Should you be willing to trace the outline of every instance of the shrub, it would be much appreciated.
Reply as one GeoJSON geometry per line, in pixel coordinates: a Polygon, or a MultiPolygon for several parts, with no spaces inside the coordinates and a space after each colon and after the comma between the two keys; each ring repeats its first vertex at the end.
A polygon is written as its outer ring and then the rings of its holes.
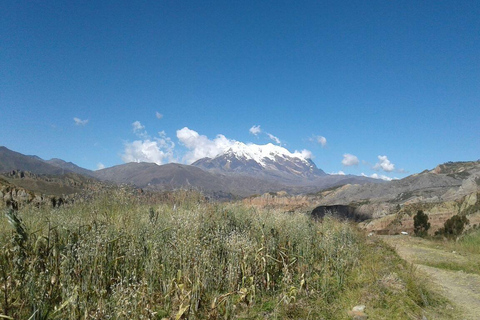
{"type": "Polygon", "coordinates": [[[414,232],[416,236],[425,237],[428,233],[428,229],[430,228],[430,224],[428,221],[429,219],[427,214],[426,214],[421,210],[420,209],[414,217],[414,232]]]}
{"type": "Polygon", "coordinates": [[[469,220],[464,216],[456,215],[444,222],[444,227],[435,232],[436,235],[441,235],[451,239],[456,238],[460,235],[461,235],[465,227],[465,226],[469,224],[469,220]]]}

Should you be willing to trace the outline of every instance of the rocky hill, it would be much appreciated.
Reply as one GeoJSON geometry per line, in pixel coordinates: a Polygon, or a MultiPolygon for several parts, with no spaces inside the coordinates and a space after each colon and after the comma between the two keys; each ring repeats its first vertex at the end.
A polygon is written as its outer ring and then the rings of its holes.
{"type": "Polygon", "coordinates": [[[418,202],[431,203],[442,201],[449,201],[461,198],[469,194],[476,192],[480,189],[480,161],[473,162],[452,162],[443,164],[438,166],[432,170],[426,170],[421,173],[412,175],[400,180],[395,180],[381,186],[374,184],[366,184],[362,186],[350,184],[334,189],[321,192],[319,194],[324,204],[349,204],[354,202],[359,203],[388,203],[393,205],[418,202]]]}
{"type": "Polygon", "coordinates": [[[93,178],[73,173],[68,173],[64,175],[47,175],[37,174],[26,171],[19,171],[13,170],[8,172],[0,174],[0,206],[14,207],[20,207],[25,204],[32,203],[37,206],[42,205],[51,205],[55,207],[68,202],[74,201],[75,195],[91,190],[105,187],[106,185],[93,178]]]}
{"type": "Polygon", "coordinates": [[[336,215],[340,218],[352,218],[356,220],[371,219],[362,223],[363,227],[369,231],[394,234],[404,231],[413,233],[413,217],[419,209],[428,214],[432,225],[431,233],[441,227],[446,220],[457,214],[466,215],[470,222],[470,226],[480,225],[480,161],[472,162],[451,162],[440,165],[433,169],[409,176],[401,180],[392,181],[381,185],[373,184],[347,184],[326,189],[315,193],[299,195],[292,195],[285,192],[270,192],[257,196],[245,198],[243,202],[247,205],[280,209],[286,211],[295,211],[308,212],[321,217],[327,213],[336,215]]]}
{"type": "Polygon", "coordinates": [[[418,174],[412,175],[401,180],[391,182],[382,186],[368,184],[363,186],[353,185],[346,185],[317,193],[312,202],[319,206],[343,205],[354,207],[356,214],[365,215],[375,219],[362,224],[369,231],[394,234],[402,231],[413,232],[413,216],[419,210],[423,210],[429,217],[432,227],[430,231],[432,233],[441,227],[446,220],[457,214],[467,216],[470,222],[470,226],[480,223],[480,161],[472,162],[449,162],[438,166],[431,170],[426,170],[418,174]]]}
{"type": "Polygon", "coordinates": [[[20,206],[26,203],[57,205],[72,200],[72,195],[97,187],[103,184],[91,176],[94,172],[78,167],[72,163],[68,163],[60,159],[44,160],[36,156],[25,155],[11,150],[5,147],[0,147],[0,205],[15,206],[20,206]]]}

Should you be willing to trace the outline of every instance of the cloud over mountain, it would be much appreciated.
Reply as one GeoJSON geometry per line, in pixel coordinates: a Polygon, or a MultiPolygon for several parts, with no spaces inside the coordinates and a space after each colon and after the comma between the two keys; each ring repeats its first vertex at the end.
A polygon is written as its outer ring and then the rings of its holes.
{"type": "Polygon", "coordinates": [[[378,157],[379,161],[380,162],[377,162],[373,168],[374,169],[378,171],[378,170],[382,170],[386,172],[391,172],[395,170],[395,165],[389,161],[388,157],[379,155],[378,157]]]}
{"type": "Polygon", "coordinates": [[[269,133],[267,133],[267,137],[268,136],[270,140],[274,141],[276,144],[281,145],[281,140],[277,137],[269,133]]]}
{"type": "Polygon", "coordinates": [[[155,163],[159,165],[175,161],[174,154],[175,143],[168,137],[164,131],[159,132],[157,137],[151,137],[145,129],[145,126],[140,123],[140,121],[136,121],[132,123],[133,133],[143,140],[136,140],[132,142],[124,142],[124,153],[120,156],[124,162],[148,162],[155,163]]]}
{"type": "Polygon", "coordinates": [[[256,136],[258,136],[258,134],[262,132],[261,127],[260,129],[260,125],[253,125],[249,130],[250,133],[256,136]]]}
{"type": "Polygon", "coordinates": [[[160,136],[153,139],[137,140],[130,143],[130,142],[125,143],[124,153],[122,155],[122,160],[125,162],[150,162],[158,164],[158,165],[168,163],[174,161],[174,150],[175,144],[167,137],[159,132],[160,136]]]}
{"type": "MultiPolygon", "coordinates": [[[[245,143],[229,138],[222,134],[217,134],[214,138],[210,138],[197,132],[187,127],[184,127],[176,131],[176,137],[177,141],[174,142],[164,131],[158,132],[158,135],[154,136],[150,135],[143,124],[139,120],[132,123],[132,131],[136,137],[135,141],[128,141],[124,142],[124,149],[121,157],[124,162],[149,162],[159,164],[164,164],[172,162],[177,162],[187,164],[191,164],[201,159],[208,158],[213,159],[232,150],[236,150],[235,147],[242,146],[240,154],[259,154],[270,148],[273,144],[263,145],[251,143],[245,143]]],[[[282,154],[286,154],[290,157],[304,160],[309,159],[314,159],[312,152],[306,149],[296,150],[290,152],[281,145],[281,140],[277,137],[267,132],[262,131],[259,125],[253,125],[249,130],[252,135],[262,135],[264,139],[268,138],[277,144],[276,148],[282,148],[282,154]]],[[[363,163],[371,169],[387,172],[397,171],[394,164],[390,162],[387,156],[378,156],[378,162],[374,166],[365,162],[363,163]]],[[[344,167],[358,166],[361,162],[356,155],[345,153],[341,162],[344,167]]],[[[326,138],[320,135],[309,138],[310,141],[317,143],[324,147],[327,143],[326,138]]],[[[376,179],[390,180],[393,178],[375,173],[367,176],[376,179]]],[[[344,171],[331,172],[334,175],[345,175],[344,171]]]]}
{"type": "Polygon", "coordinates": [[[396,178],[391,178],[387,176],[383,175],[380,175],[376,173],[373,173],[373,174],[369,176],[364,173],[361,173],[361,175],[365,177],[369,177],[374,179],[378,179],[386,181],[390,181],[398,179],[396,178]]]}
{"type": "Polygon", "coordinates": [[[342,164],[345,166],[352,166],[360,164],[358,159],[355,155],[349,154],[344,154],[343,157],[342,164]]]}
{"type": "Polygon", "coordinates": [[[208,137],[188,128],[189,127],[184,127],[176,132],[177,137],[181,144],[182,144],[189,150],[184,157],[184,161],[188,164],[192,163],[202,158],[208,157],[212,158],[216,156],[231,146],[237,141],[226,138],[223,134],[219,134],[212,140],[208,139],[208,137]]]}

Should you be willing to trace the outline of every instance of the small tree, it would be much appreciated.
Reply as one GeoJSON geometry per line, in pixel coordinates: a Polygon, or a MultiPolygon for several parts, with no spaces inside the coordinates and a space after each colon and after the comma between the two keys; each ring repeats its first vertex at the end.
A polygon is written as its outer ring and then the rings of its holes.
{"type": "Polygon", "coordinates": [[[462,234],[463,230],[464,230],[465,226],[469,224],[469,220],[465,216],[455,215],[449,219],[444,223],[444,227],[438,230],[435,234],[438,235],[442,235],[448,238],[452,239],[457,237],[462,234]]]}
{"type": "Polygon", "coordinates": [[[416,236],[424,237],[428,234],[427,232],[431,225],[428,221],[429,219],[428,215],[426,214],[421,210],[420,209],[414,217],[414,232],[416,236]]]}

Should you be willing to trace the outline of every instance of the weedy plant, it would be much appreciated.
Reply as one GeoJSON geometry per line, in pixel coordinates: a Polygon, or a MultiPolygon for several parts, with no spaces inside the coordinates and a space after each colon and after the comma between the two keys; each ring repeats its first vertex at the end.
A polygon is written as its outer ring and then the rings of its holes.
{"type": "Polygon", "coordinates": [[[265,318],[276,319],[325,316],[342,320],[344,313],[335,315],[338,310],[330,306],[339,303],[352,281],[353,271],[360,265],[364,239],[351,225],[327,218],[320,224],[304,214],[255,209],[236,204],[207,203],[200,194],[181,191],[146,203],[130,193],[114,189],[91,200],[53,209],[28,207],[19,212],[6,212],[12,227],[0,229],[1,251],[1,318],[25,319],[204,319],[265,318]]]}

